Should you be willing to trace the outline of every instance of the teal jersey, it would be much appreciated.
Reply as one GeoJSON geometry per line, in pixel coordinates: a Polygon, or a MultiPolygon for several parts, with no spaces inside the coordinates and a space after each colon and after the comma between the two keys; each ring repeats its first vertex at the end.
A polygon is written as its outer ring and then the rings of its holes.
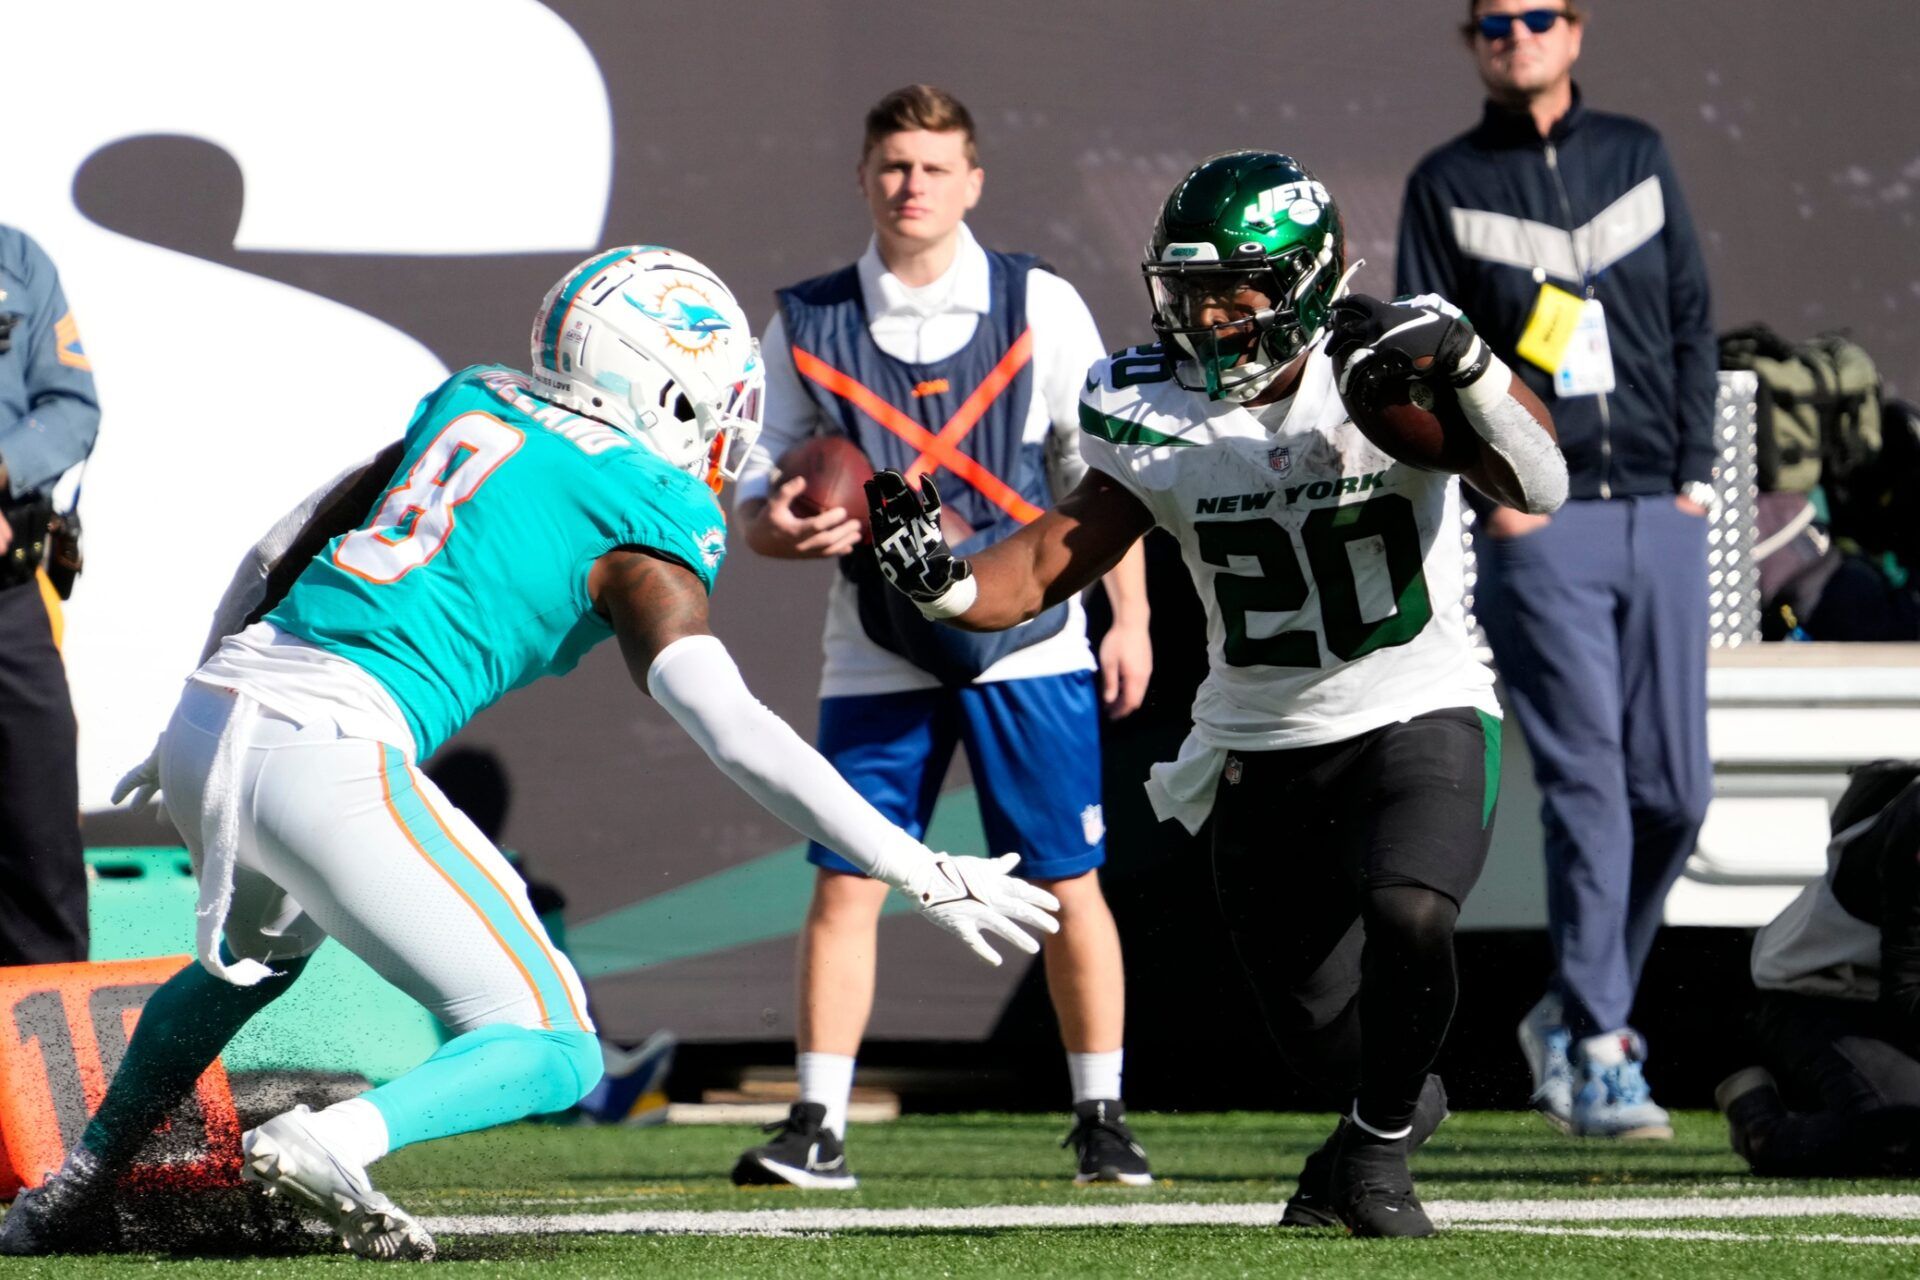
{"type": "Polygon", "coordinates": [[[267,622],[358,664],[382,684],[403,711],[423,759],[477,713],[511,689],[571,670],[587,651],[613,633],[589,600],[588,577],[593,562],[616,546],[656,550],[692,571],[710,593],[725,552],[725,521],[713,493],[698,479],[671,466],[632,437],[529,396],[525,376],[497,366],[474,366],[453,376],[422,401],[405,432],[404,457],[380,503],[360,528],[333,540],[308,564],[267,622]]]}

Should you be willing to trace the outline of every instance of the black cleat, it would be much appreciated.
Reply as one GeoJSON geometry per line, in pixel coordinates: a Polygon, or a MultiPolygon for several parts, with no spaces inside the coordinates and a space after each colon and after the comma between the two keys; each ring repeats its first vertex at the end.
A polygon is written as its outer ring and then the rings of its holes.
{"type": "Polygon", "coordinates": [[[1436,1231],[1417,1197],[1408,1165],[1411,1137],[1381,1141],[1349,1121],[1341,1127],[1330,1171],[1331,1200],[1340,1219],[1355,1237],[1383,1238],[1427,1237],[1436,1231]]]}
{"type": "Polygon", "coordinates": [[[1763,1068],[1751,1067],[1735,1073],[1720,1083],[1715,1092],[1715,1106],[1727,1116],[1731,1147],[1756,1170],[1764,1160],[1763,1151],[1768,1135],[1789,1113],[1772,1076],[1763,1068]]]}
{"type": "MultiPolygon", "coordinates": [[[[1288,1201],[1280,1225],[1284,1227],[1313,1228],[1341,1226],[1342,1222],[1333,1206],[1330,1179],[1335,1150],[1348,1121],[1343,1117],[1330,1137],[1306,1159],[1299,1177],[1296,1192],[1288,1201]]],[[[1437,1074],[1428,1074],[1418,1101],[1408,1141],[1409,1150],[1416,1150],[1426,1142],[1449,1115],[1443,1082],[1437,1074]]]]}
{"type": "Polygon", "coordinates": [[[770,1142],[742,1153],[732,1172],[732,1182],[739,1186],[767,1186],[790,1185],[804,1189],[846,1190],[857,1186],[857,1180],[848,1167],[841,1138],[823,1126],[826,1110],[824,1104],[800,1102],[793,1105],[786,1120],[765,1127],[764,1131],[776,1135],[770,1142]]]}
{"type": "Polygon", "coordinates": [[[38,1187],[21,1192],[0,1224],[0,1255],[17,1256],[92,1253],[113,1249],[118,1239],[119,1226],[113,1198],[115,1176],[83,1147],[72,1153],[62,1168],[38,1187]]]}
{"type": "Polygon", "coordinates": [[[1299,1175],[1297,1189],[1287,1202],[1280,1226],[1294,1228],[1316,1228],[1340,1226],[1341,1222],[1332,1205],[1330,1188],[1332,1162],[1341,1137],[1349,1123],[1343,1116],[1327,1140],[1307,1157],[1299,1175]]]}
{"type": "Polygon", "coordinates": [[[1075,1184],[1117,1183],[1129,1186],[1149,1186],[1153,1181],[1145,1151],[1135,1140],[1125,1120],[1123,1104],[1117,1100],[1089,1100],[1074,1104],[1075,1126],[1060,1145],[1075,1148],[1079,1165],[1075,1184]]]}

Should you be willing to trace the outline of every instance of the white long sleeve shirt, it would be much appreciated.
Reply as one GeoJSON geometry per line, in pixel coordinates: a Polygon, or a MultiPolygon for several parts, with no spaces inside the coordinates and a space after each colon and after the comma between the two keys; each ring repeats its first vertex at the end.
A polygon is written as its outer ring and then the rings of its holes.
{"type": "MultiPolygon", "coordinates": [[[[1078,401],[1087,368],[1106,354],[1091,314],[1075,289],[1061,277],[1036,267],[1028,273],[1027,313],[1033,336],[1033,391],[1023,432],[1026,443],[1045,443],[1049,483],[1056,497],[1075,487],[1087,469],[1079,454],[1078,401]]],[[[872,337],[883,353],[903,361],[928,364],[949,358],[971,341],[978,321],[990,308],[989,262],[984,251],[963,224],[955,260],[946,273],[926,286],[911,289],[886,269],[872,240],[856,265],[872,337]]],[[[823,639],[822,697],[879,694],[938,687],[938,679],[870,640],[859,623],[852,584],[835,575],[823,639]]],[[[769,494],[776,457],[820,429],[824,420],[795,369],[782,318],[777,311],[760,340],[766,368],[764,428],[735,489],[735,504],[769,494]]],[[[1070,600],[1067,624],[1052,637],[1009,654],[979,676],[976,684],[1094,669],[1079,599],[1070,600]]],[[[963,483],[947,472],[935,475],[943,488],[963,483]]]]}

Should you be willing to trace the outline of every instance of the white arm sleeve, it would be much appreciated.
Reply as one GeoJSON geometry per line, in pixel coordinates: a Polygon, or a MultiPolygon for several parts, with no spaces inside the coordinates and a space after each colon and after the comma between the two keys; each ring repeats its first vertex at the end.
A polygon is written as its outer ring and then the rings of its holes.
{"type": "Polygon", "coordinates": [[[824,758],[750,692],[730,655],[716,636],[698,635],[675,640],[658,654],[648,671],[647,690],[695,740],[720,769],[767,810],[800,833],[834,850],[869,875],[898,887],[925,875],[933,860],[930,851],[871,807],[824,758]]]}
{"type": "Polygon", "coordinates": [[[1514,375],[1499,357],[1489,353],[1489,365],[1475,381],[1457,391],[1463,414],[1489,447],[1505,462],[1521,485],[1525,511],[1534,514],[1548,514],[1558,509],[1567,498],[1569,481],[1565,459],[1555,440],[1509,392],[1514,375]]]}
{"type": "Polygon", "coordinates": [[[372,464],[372,457],[336,475],[301,501],[270,528],[268,532],[244,556],[217,607],[200,659],[202,663],[212,656],[224,638],[241,630],[246,618],[263,599],[268,577],[319,509],[342,486],[372,464]]]}

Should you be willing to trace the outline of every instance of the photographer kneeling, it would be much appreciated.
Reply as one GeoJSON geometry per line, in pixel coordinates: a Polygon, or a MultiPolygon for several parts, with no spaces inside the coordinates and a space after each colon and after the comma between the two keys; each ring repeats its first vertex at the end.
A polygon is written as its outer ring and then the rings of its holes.
{"type": "Polygon", "coordinates": [[[1857,768],[1832,816],[1827,875],[1811,884],[1756,937],[1751,970],[1760,998],[1752,1023],[1764,1065],[1739,1071],[1718,1086],[1716,1102],[1728,1118],[1733,1148],[1760,1174],[1778,1176],[1915,1176],[1920,1169],[1920,762],[1881,760],[1857,768]]]}

